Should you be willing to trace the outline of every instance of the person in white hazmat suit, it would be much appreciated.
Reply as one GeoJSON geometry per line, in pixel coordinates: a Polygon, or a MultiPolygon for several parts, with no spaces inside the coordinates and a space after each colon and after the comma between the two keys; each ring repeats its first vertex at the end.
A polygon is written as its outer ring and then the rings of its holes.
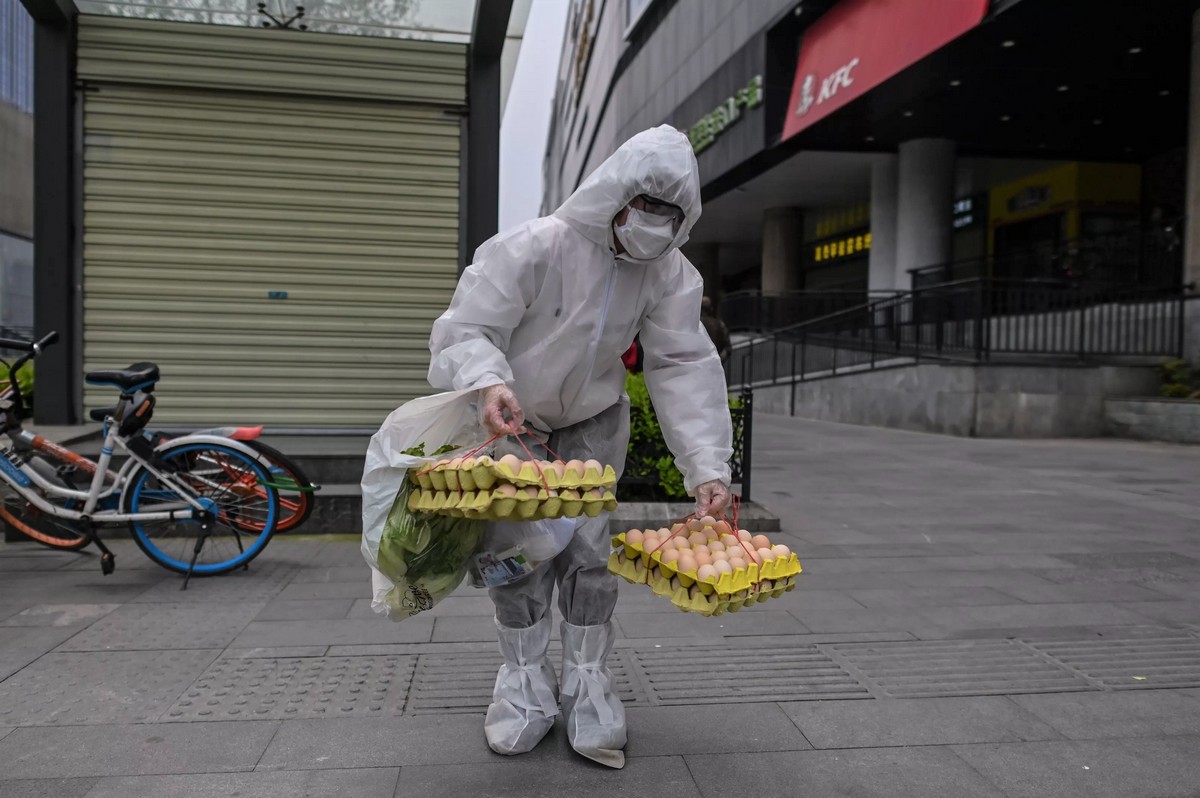
{"type": "MultiPolygon", "coordinates": [[[[479,389],[484,424],[494,433],[515,433],[527,426],[564,459],[595,459],[623,470],[629,435],[629,413],[621,356],[638,333],[644,350],[644,375],[666,439],[701,514],[717,512],[727,505],[732,434],[725,379],[719,357],[699,318],[704,285],[697,271],[678,250],[701,214],[698,166],[687,137],[663,125],[634,136],[601,165],[552,215],[525,223],[482,244],[460,280],[450,308],[433,324],[429,382],[445,390],[479,389]]],[[[579,518],[571,541],[562,552],[521,581],[491,590],[503,659],[484,726],[489,746],[498,753],[517,754],[532,750],[553,725],[561,700],[570,742],[577,752],[604,765],[624,766],[625,716],[605,660],[615,644],[611,619],[617,598],[617,581],[605,566],[610,549],[607,513],[597,518],[579,518]],[[558,583],[563,657],[560,685],[545,653],[551,636],[551,600],[558,583]]],[[[513,440],[507,450],[522,451],[513,440]]]]}

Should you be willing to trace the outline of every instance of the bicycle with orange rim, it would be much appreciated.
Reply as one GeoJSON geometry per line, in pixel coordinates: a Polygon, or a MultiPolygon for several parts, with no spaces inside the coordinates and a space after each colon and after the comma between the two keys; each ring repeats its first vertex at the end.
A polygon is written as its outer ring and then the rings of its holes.
{"type": "Polygon", "coordinates": [[[155,444],[143,434],[153,414],[159,371],[154,363],[137,363],[125,369],[94,371],[85,375],[88,383],[118,388],[121,397],[112,415],[105,418],[100,457],[95,462],[23,429],[24,399],[16,373],[59,337],[53,332],[35,343],[0,337],[0,349],[25,353],[11,365],[0,359],[8,369],[10,391],[0,397],[3,436],[0,440],[0,488],[4,494],[0,514],[15,528],[43,544],[73,550],[93,542],[102,553],[101,568],[106,576],[115,568],[115,557],[98,535],[98,528],[126,523],[136,543],[148,557],[165,568],[185,574],[184,589],[192,575],[214,575],[245,566],[266,548],[280,515],[279,497],[260,455],[244,443],[213,434],[190,434],[155,444]],[[87,489],[74,487],[67,470],[54,468],[43,454],[91,477],[87,489]],[[118,448],[129,457],[119,469],[113,465],[113,454],[118,448]]]}

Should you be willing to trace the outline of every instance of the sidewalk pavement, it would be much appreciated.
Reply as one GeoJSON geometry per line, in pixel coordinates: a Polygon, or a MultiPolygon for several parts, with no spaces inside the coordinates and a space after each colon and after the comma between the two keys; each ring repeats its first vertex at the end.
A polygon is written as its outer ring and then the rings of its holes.
{"type": "Polygon", "coordinates": [[[573,755],[560,727],[531,755],[506,759],[488,751],[480,727],[498,662],[488,598],[466,587],[426,615],[397,624],[372,616],[356,538],[278,538],[247,572],[194,582],[187,592],[129,543],[119,543],[117,574],[102,578],[95,556],[52,552],[28,543],[0,546],[0,796],[287,796],[654,796],[1085,796],[1200,796],[1200,449],[1115,441],[978,441],[762,417],[756,420],[756,499],[783,516],[782,541],[799,553],[806,570],[795,592],[742,613],[709,619],[681,614],[643,588],[623,584],[616,619],[622,637],[612,662],[628,711],[630,738],[626,770],[612,772],[573,755]]]}

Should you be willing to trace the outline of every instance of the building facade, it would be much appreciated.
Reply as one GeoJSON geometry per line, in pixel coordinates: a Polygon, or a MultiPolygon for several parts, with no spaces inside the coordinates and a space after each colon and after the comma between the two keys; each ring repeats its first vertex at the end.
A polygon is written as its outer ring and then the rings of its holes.
{"type": "Polygon", "coordinates": [[[32,329],[33,319],[33,146],[34,142],[33,93],[33,22],[19,0],[0,0],[0,326],[12,332],[26,333],[32,329]]]}
{"type": "Polygon", "coordinates": [[[700,167],[705,211],[685,251],[705,276],[710,294],[723,296],[728,321],[762,320],[764,304],[738,305],[737,297],[820,292],[852,302],[877,294],[971,278],[1175,285],[1196,280],[1200,246],[1185,260],[1186,218],[1197,211],[1200,166],[1196,101],[1189,101],[1196,2],[1136,5],[1108,0],[754,0],[574,0],[569,17],[544,173],[544,211],[550,212],[621,142],[638,131],[664,122],[689,133],[700,167]]]}

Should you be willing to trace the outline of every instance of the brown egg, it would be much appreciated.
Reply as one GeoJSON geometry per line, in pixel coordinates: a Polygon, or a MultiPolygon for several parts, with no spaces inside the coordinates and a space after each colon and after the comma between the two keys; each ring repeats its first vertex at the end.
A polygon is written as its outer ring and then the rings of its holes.
{"type": "Polygon", "coordinates": [[[771,544],[767,536],[760,534],[752,537],[751,544],[757,549],[770,549],[771,544]]]}

